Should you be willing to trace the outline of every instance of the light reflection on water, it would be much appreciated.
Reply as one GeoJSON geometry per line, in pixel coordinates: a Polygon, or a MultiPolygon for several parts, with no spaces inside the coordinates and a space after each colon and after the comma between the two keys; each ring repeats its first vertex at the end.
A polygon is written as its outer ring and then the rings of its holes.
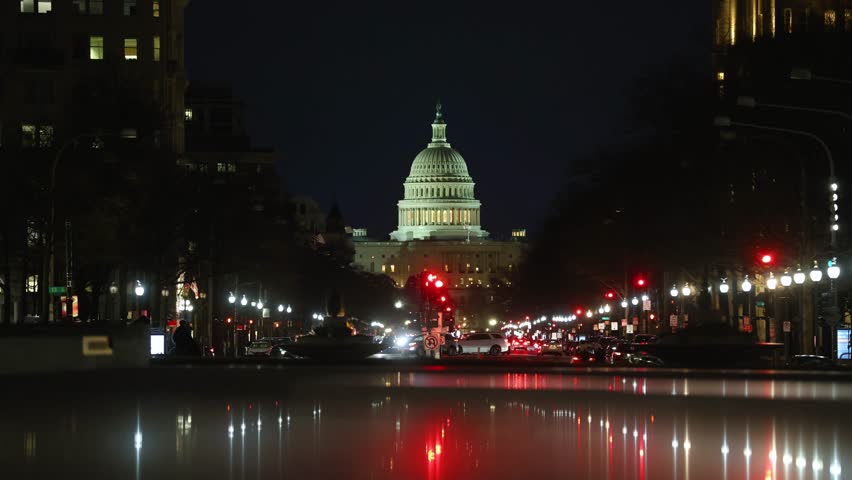
{"type": "MultiPolygon", "coordinates": [[[[401,384],[418,384],[418,376],[392,374],[376,388],[327,388],[322,381],[302,384],[277,397],[225,397],[91,398],[66,402],[7,404],[0,414],[0,462],[3,478],[96,478],[226,478],[230,479],[291,478],[526,478],[547,477],[610,479],[835,479],[852,470],[847,453],[852,451],[852,420],[845,413],[848,402],[811,402],[811,392],[837,392],[846,386],[804,385],[805,401],[782,401],[784,388],[797,389],[795,385],[774,385],[752,381],[746,399],[744,383],[725,381],[727,399],[699,397],[697,392],[721,391],[722,382],[632,378],[595,378],[606,382],[595,392],[572,386],[586,384],[590,378],[502,375],[496,389],[397,388],[401,384]],[[646,388],[657,395],[640,393],[646,388]]],[[[434,383],[475,383],[480,380],[450,376],[434,383]]]]}

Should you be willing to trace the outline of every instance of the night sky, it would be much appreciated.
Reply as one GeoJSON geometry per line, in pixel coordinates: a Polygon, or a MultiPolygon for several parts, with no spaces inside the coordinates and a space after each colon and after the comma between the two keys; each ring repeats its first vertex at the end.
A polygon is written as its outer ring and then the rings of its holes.
{"type": "Polygon", "coordinates": [[[495,236],[507,236],[511,228],[526,227],[534,231],[546,214],[570,164],[624,141],[638,126],[629,121],[639,79],[672,60],[709,66],[712,20],[709,2],[687,1],[490,2],[434,1],[357,2],[241,0],[195,0],[187,8],[186,56],[190,80],[230,81],[248,106],[249,131],[256,146],[272,146],[280,152],[287,191],[314,196],[326,210],[336,197],[349,224],[369,228],[370,235],[383,240],[396,225],[396,205],[413,158],[429,142],[436,98],[442,100],[450,143],[465,157],[483,207],[483,226],[495,236]]]}

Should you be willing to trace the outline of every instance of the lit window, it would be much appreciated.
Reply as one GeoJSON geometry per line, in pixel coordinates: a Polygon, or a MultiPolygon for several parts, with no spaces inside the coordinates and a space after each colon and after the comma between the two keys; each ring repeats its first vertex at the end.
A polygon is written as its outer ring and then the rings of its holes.
{"type": "Polygon", "coordinates": [[[793,17],[791,8],[785,8],[783,11],[783,29],[785,33],[792,33],[793,25],[793,17]]]}
{"type": "Polygon", "coordinates": [[[156,62],[160,61],[161,51],[160,36],[156,36],[154,37],[153,38],[153,60],[156,62]]]}
{"type": "Polygon", "coordinates": [[[153,17],[158,18],[160,17],[160,1],[158,0],[153,0],[152,6],[153,12],[153,17]]]}
{"type": "Polygon", "coordinates": [[[123,139],[136,139],[138,136],[137,129],[133,128],[123,128],[120,132],[120,137],[123,139]]]}
{"type": "Polygon", "coordinates": [[[136,0],[124,0],[124,16],[131,16],[136,14],[136,10],[137,4],[136,0]]]}
{"type": "Polygon", "coordinates": [[[725,79],[725,72],[721,71],[719,72],[717,72],[717,80],[720,81],[724,81],[725,79]]]}
{"type": "Polygon", "coordinates": [[[138,60],[138,40],[135,38],[124,38],[124,56],[125,60],[138,60]]]}
{"type": "Polygon", "coordinates": [[[837,18],[836,17],[836,11],[831,9],[825,10],[824,15],[824,24],[826,30],[834,30],[836,23],[837,18]]]}
{"type": "Polygon", "coordinates": [[[192,108],[185,108],[185,120],[190,121],[193,119],[193,113],[192,108]]]}
{"type": "Polygon", "coordinates": [[[391,273],[395,273],[395,266],[396,265],[392,264],[391,263],[390,268],[391,273]]]}
{"type": "Polygon", "coordinates": [[[104,60],[104,38],[101,36],[89,36],[89,60],[104,60]]]}
{"type": "Polygon", "coordinates": [[[31,124],[21,124],[21,146],[24,148],[32,148],[36,146],[36,126],[31,124]]]}
{"type": "Polygon", "coordinates": [[[39,148],[49,148],[53,146],[54,140],[54,130],[53,126],[46,125],[38,126],[38,144],[39,148]]]}
{"type": "Polygon", "coordinates": [[[219,173],[225,173],[226,171],[226,164],[222,162],[218,162],[217,165],[217,170],[215,170],[219,173]]]}
{"type": "Polygon", "coordinates": [[[38,275],[31,275],[27,277],[26,286],[26,293],[38,293],[38,275]]]}
{"type": "Polygon", "coordinates": [[[38,13],[40,14],[52,12],[52,0],[20,0],[20,13],[38,13]]]}
{"type": "Polygon", "coordinates": [[[231,162],[227,164],[227,172],[230,173],[235,173],[237,169],[236,163],[231,162]]]}

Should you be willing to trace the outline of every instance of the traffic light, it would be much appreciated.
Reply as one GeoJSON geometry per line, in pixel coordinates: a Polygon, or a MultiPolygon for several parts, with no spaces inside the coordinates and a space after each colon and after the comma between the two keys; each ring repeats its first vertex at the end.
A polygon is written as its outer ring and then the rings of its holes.
{"type": "Polygon", "coordinates": [[[444,303],[445,301],[446,303],[447,297],[444,295],[440,296],[440,302],[444,303]]]}
{"type": "Polygon", "coordinates": [[[441,288],[444,286],[444,282],[442,280],[438,279],[437,278],[434,282],[434,286],[437,288],[441,288]]]}
{"type": "Polygon", "coordinates": [[[639,287],[643,287],[646,285],[646,281],[643,277],[639,277],[636,281],[636,285],[639,287]]]}
{"type": "Polygon", "coordinates": [[[772,253],[766,252],[759,254],[759,259],[761,264],[765,266],[769,266],[773,264],[775,260],[775,256],[772,253]]]}
{"type": "Polygon", "coordinates": [[[581,316],[583,313],[583,309],[579,308],[575,310],[575,313],[577,316],[581,316]]]}
{"type": "Polygon", "coordinates": [[[605,293],[605,298],[609,299],[613,299],[615,298],[615,294],[613,291],[609,291],[605,293]]]}
{"type": "Polygon", "coordinates": [[[232,318],[231,317],[227,317],[226,319],[226,323],[229,324],[233,323],[232,322],[232,318]]]}

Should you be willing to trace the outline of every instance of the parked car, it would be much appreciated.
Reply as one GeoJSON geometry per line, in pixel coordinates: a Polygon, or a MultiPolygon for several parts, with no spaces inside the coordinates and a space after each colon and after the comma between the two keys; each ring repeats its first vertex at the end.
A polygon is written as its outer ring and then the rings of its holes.
{"type": "Polygon", "coordinates": [[[826,369],[834,367],[834,363],[831,358],[825,356],[815,355],[794,355],[787,364],[788,368],[803,369],[826,369]]]}
{"type": "MultiPolygon", "coordinates": [[[[412,354],[418,357],[425,357],[427,354],[424,343],[425,334],[419,334],[409,338],[406,347],[400,348],[405,353],[412,354]]],[[[460,352],[456,338],[449,334],[443,334],[444,342],[440,347],[442,355],[454,356],[460,352]]]]}
{"type": "Polygon", "coordinates": [[[262,340],[251,342],[246,348],[246,356],[280,357],[284,355],[284,351],[281,347],[273,345],[271,341],[262,340]]]}
{"type": "Polygon", "coordinates": [[[657,339],[655,335],[645,334],[638,334],[633,337],[633,343],[642,344],[650,344],[655,343],[657,339]]]}
{"type": "Polygon", "coordinates": [[[559,356],[563,355],[563,348],[562,343],[558,340],[551,340],[540,347],[539,355],[555,355],[559,356]]]}
{"type": "Polygon", "coordinates": [[[459,353],[487,353],[493,355],[498,355],[502,353],[508,353],[510,346],[508,341],[502,334],[496,333],[473,333],[463,336],[458,342],[459,353]]]}

